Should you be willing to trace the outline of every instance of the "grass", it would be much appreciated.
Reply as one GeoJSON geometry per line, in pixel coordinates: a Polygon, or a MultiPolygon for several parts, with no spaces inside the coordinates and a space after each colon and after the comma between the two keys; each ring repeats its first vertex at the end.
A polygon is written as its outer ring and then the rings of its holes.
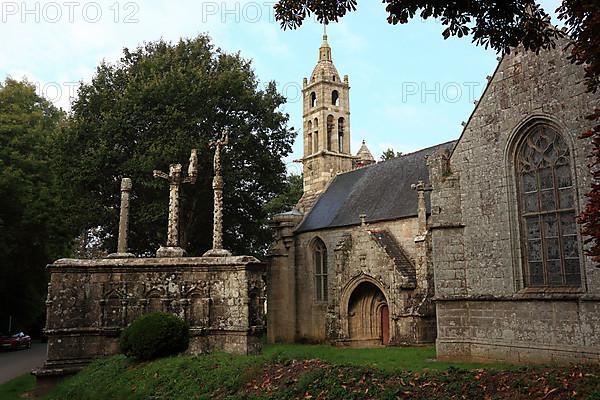
{"type": "Polygon", "coordinates": [[[259,369],[262,364],[261,357],[244,357],[225,354],[215,354],[207,356],[190,356],[170,357],[138,364],[122,355],[101,359],[93,363],[82,372],[58,385],[49,395],[47,399],[148,399],[153,398],[176,399],[209,399],[220,394],[234,391],[250,378],[248,374],[259,369]]]}
{"type": "Polygon", "coordinates": [[[506,369],[515,367],[505,364],[456,363],[438,362],[436,359],[435,346],[411,347],[389,347],[362,349],[356,348],[342,348],[325,345],[278,344],[278,345],[265,345],[263,351],[264,356],[273,359],[311,359],[316,358],[335,365],[348,366],[370,367],[387,372],[396,372],[405,370],[412,371],[419,371],[424,369],[439,370],[445,370],[451,367],[462,369],[485,368],[499,368],[506,369]]]}
{"type": "MultiPolygon", "coordinates": [[[[235,356],[222,353],[203,356],[189,356],[165,358],[152,362],[138,364],[121,355],[98,360],[81,373],[65,381],[50,394],[49,399],[94,399],[98,398],[127,399],[165,398],[174,399],[196,399],[227,398],[260,373],[266,364],[292,360],[319,359],[327,363],[338,366],[371,367],[383,372],[418,371],[425,369],[444,370],[451,366],[465,368],[481,367],[481,364],[452,364],[435,362],[435,347],[428,347],[360,349],[338,348],[326,345],[307,345],[287,344],[285,345],[265,345],[262,354],[257,356],[235,356]]],[[[309,374],[299,383],[299,387],[310,384],[315,378],[309,374]]]]}
{"type": "Polygon", "coordinates": [[[20,394],[33,390],[35,385],[35,378],[30,374],[25,374],[1,385],[0,386],[0,400],[8,400],[21,399],[20,394]]]}
{"type": "MultiPolygon", "coordinates": [[[[592,370],[588,377],[585,370],[568,368],[559,369],[527,368],[500,364],[490,365],[435,362],[435,349],[431,347],[397,347],[366,349],[338,348],[325,345],[287,345],[265,345],[262,354],[257,356],[237,356],[221,353],[202,356],[183,356],[164,358],[151,362],[137,363],[121,355],[99,359],[78,374],[62,382],[44,399],[48,400],[77,399],[87,400],[104,399],[284,399],[309,398],[317,399],[402,398],[413,399],[450,398],[457,394],[468,394],[474,398],[484,398],[491,389],[513,397],[492,397],[505,399],[535,398],[539,394],[557,387],[563,394],[570,390],[583,390],[589,399],[597,399],[600,388],[596,383],[600,374],[598,368],[592,370]],[[568,380],[571,386],[562,388],[568,380]],[[517,378],[522,380],[514,387],[517,378]]],[[[27,375],[0,386],[0,399],[19,399],[18,394],[31,390],[34,384],[32,376],[27,375]]]]}

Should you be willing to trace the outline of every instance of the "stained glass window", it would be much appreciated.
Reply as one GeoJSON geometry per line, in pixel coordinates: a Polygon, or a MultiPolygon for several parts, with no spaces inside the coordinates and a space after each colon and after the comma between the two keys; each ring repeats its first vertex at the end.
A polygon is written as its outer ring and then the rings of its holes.
{"type": "Polygon", "coordinates": [[[562,286],[581,286],[581,279],[579,249],[576,226],[575,195],[571,173],[569,149],[563,138],[549,126],[538,126],[527,135],[517,152],[517,169],[518,173],[525,285],[529,287],[562,286]]]}

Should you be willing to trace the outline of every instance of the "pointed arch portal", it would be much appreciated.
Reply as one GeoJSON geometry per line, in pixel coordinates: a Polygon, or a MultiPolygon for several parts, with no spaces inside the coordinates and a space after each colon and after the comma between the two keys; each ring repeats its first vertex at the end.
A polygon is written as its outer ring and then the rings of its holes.
{"type": "Polygon", "coordinates": [[[366,344],[381,344],[385,345],[389,344],[390,338],[390,331],[389,310],[386,298],[382,291],[374,284],[370,282],[362,282],[355,288],[350,296],[348,303],[348,332],[350,340],[355,341],[360,341],[366,344]]]}

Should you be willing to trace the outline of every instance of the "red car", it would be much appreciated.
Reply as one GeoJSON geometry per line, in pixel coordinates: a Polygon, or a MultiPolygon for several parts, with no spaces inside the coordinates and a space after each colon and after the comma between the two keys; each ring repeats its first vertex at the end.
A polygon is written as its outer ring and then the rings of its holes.
{"type": "Polygon", "coordinates": [[[0,349],[5,350],[12,350],[21,348],[25,348],[27,349],[31,348],[31,336],[26,335],[22,332],[10,336],[4,335],[0,335],[0,349]]]}

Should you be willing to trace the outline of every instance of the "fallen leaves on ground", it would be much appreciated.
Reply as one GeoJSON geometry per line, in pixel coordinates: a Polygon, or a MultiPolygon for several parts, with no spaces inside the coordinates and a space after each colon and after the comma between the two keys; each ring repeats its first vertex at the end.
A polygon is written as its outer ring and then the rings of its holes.
{"type": "Polygon", "coordinates": [[[498,371],[485,369],[463,370],[452,368],[446,371],[413,373],[406,371],[393,374],[366,367],[335,366],[316,359],[309,360],[296,360],[267,364],[257,376],[246,384],[242,394],[260,398],[274,398],[323,400],[328,399],[470,399],[509,400],[533,399],[554,400],[587,398],[600,399],[600,366],[576,366],[561,368],[543,368],[525,367],[513,370],[498,371]]]}

